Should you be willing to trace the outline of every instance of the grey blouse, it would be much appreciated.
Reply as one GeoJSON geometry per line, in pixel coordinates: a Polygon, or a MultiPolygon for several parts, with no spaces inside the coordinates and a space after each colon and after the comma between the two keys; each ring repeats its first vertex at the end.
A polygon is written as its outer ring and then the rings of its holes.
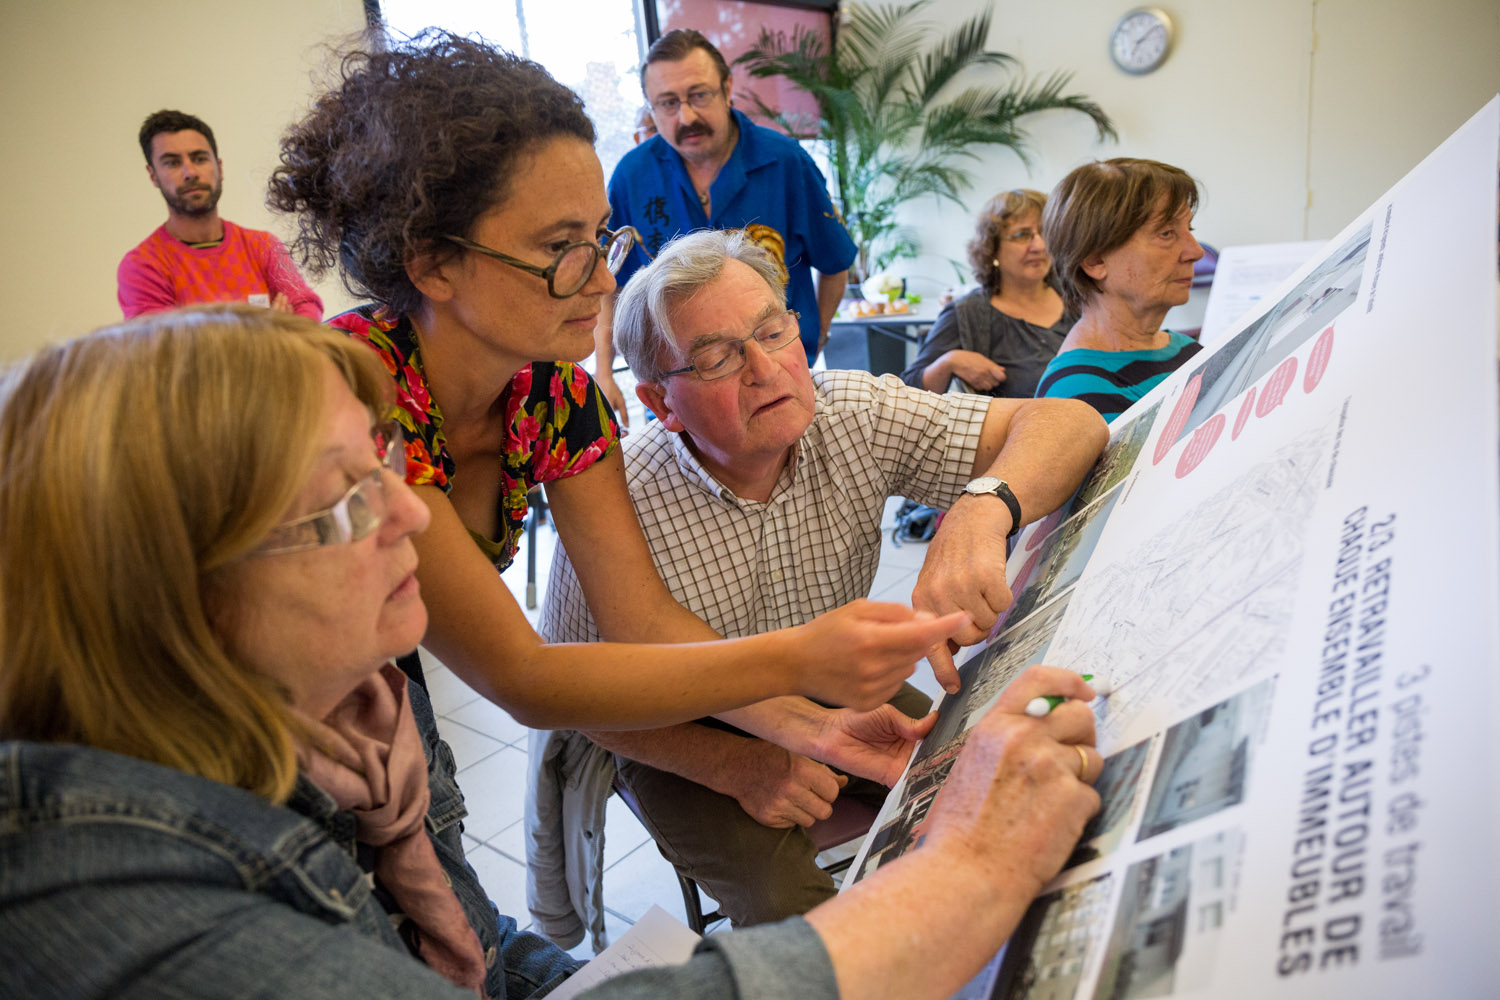
{"type": "Polygon", "coordinates": [[[993,396],[1027,398],[1033,397],[1045,366],[1056,356],[1064,339],[1079,317],[1067,312],[1051,327],[1039,326],[1001,312],[990,303],[989,293],[983,289],[976,289],[944,307],[919,348],[916,360],[902,375],[903,381],[922,388],[922,374],[925,368],[947,352],[956,349],[974,351],[992,359],[1006,369],[1006,379],[990,391],[975,390],[993,396]]]}

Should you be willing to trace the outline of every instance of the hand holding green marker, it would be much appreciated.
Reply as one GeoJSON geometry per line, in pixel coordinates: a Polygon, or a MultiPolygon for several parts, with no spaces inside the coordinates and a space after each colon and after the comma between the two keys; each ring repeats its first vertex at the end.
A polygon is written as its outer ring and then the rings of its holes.
{"type": "MultiPolygon", "coordinates": [[[[1026,705],[1025,714],[1035,718],[1043,718],[1059,705],[1068,700],[1065,696],[1057,696],[1039,696],[1033,699],[1026,705]]],[[[1095,683],[1093,674],[1081,674],[1083,681],[1091,683],[1100,697],[1108,696],[1112,692],[1112,687],[1105,678],[1101,678],[1095,683]]]]}

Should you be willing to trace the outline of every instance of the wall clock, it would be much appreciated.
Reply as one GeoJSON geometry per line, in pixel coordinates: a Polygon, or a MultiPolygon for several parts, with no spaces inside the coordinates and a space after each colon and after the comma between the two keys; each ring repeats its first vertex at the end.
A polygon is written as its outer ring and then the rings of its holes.
{"type": "Polygon", "coordinates": [[[1115,63],[1125,72],[1138,75],[1151,72],[1162,64],[1169,53],[1174,34],[1173,24],[1168,14],[1159,8],[1143,7],[1126,12],[1115,24],[1110,35],[1110,52],[1115,63]]]}

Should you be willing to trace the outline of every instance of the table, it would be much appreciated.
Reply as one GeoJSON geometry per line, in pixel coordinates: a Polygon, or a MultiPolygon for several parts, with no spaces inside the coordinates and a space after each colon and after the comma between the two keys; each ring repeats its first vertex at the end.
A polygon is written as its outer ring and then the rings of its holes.
{"type": "Polygon", "coordinates": [[[879,315],[847,320],[835,320],[830,326],[829,338],[823,355],[827,368],[866,370],[878,375],[889,373],[900,375],[915,358],[917,346],[935,319],[935,315],[909,314],[879,315]]]}

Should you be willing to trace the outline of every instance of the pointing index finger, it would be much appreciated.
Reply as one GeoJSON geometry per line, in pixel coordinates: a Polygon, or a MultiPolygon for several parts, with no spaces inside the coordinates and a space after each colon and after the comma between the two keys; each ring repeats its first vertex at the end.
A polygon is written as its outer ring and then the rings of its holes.
{"type": "Polygon", "coordinates": [[[943,689],[950,694],[955,694],[960,690],[961,684],[949,642],[941,641],[928,651],[927,657],[935,678],[943,689]]]}

